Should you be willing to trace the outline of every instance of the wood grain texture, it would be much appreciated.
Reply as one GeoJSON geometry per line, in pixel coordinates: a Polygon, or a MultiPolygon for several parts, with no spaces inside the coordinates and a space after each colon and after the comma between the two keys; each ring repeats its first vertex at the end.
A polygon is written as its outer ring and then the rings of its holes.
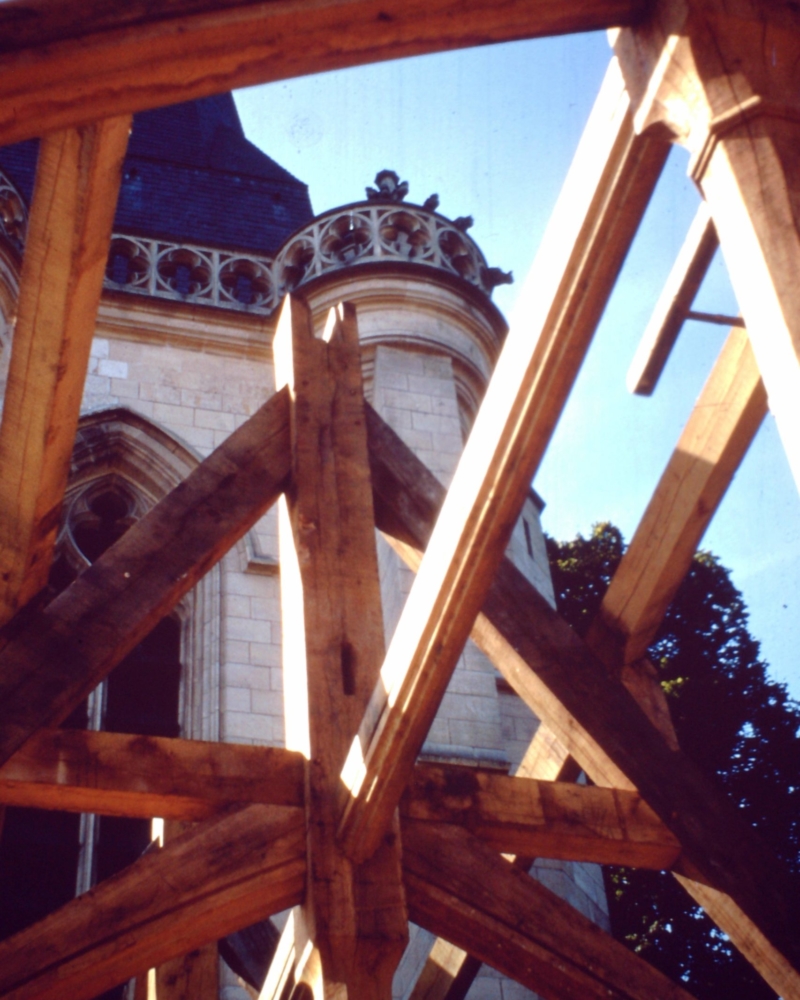
{"type": "Polygon", "coordinates": [[[365,63],[500,41],[631,24],[644,12],[645,0],[476,0],[467,4],[457,0],[282,0],[255,3],[244,0],[172,0],[159,5],[140,0],[123,6],[108,0],[52,4],[44,0],[7,0],[0,8],[0,143],[4,144],[97,119],[188,100],[245,86],[365,63]]]}
{"type": "Polygon", "coordinates": [[[680,844],[636,793],[564,782],[539,780],[442,765],[418,764],[402,805],[402,814],[411,820],[455,824],[465,828],[503,854],[632,866],[660,870],[669,869],[680,855],[680,844]]]}
{"type": "Polygon", "coordinates": [[[415,922],[438,935],[446,935],[455,944],[549,1000],[687,1000],[689,995],[600,929],[563,900],[463,830],[410,823],[404,829],[404,867],[410,914],[415,922]]]}
{"type": "MultiPolygon", "coordinates": [[[[437,938],[433,945],[408,1000],[464,1000],[483,963],[443,938],[437,938]]],[[[579,770],[567,750],[544,725],[540,724],[516,772],[516,776],[552,782],[577,780],[579,770]]],[[[516,866],[526,870],[530,870],[530,855],[523,857],[512,857],[509,851],[509,856],[516,866]]]]}
{"type": "Polygon", "coordinates": [[[44,609],[19,613],[5,628],[0,664],[0,763],[4,761],[39,728],[59,724],[81,701],[275,501],[286,484],[290,469],[288,393],[277,393],[177,487],[44,609]]]}
{"type": "Polygon", "coordinates": [[[618,65],[613,60],[514,315],[511,327],[474,426],[387,653],[376,690],[360,732],[361,755],[355,753],[342,777],[353,793],[341,820],[340,833],[345,850],[355,857],[369,856],[384,832],[438,708],[454,668],[499,563],[538,464],[546,448],[665,159],[666,148],[635,136],[618,65]]]}
{"type": "Polygon", "coordinates": [[[130,866],[33,926],[0,943],[0,995],[11,1000],[86,1000],[147,968],[151,968],[295,904],[302,898],[305,882],[305,824],[302,810],[297,809],[253,805],[227,816],[211,820],[130,866]]]}
{"type": "Polygon", "coordinates": [[[174,820],[198,820],[216,815],[237,805],[259,802],[267,804],[302,806],[304,802],[305,761],[302,755],[280,748],[247,746],[113,733],[63,729],[39,731],[0,768],[0,803],[17,806],[146,818],[157,816],[174,820]]]}
{"type": "Polygon", "coordinates": [[[0,434],[0,626],[46,584],[56,538],[106,264],[123,163],[130,130],[130,116],[122,116],[79,129],[71,128],[47,136],[40,144],[34,192],[30,211],[0,434]]]}
{"type": "MultiPolygon", "coordinates": [[[[800,263],[800,175],[796,167],[800,116],[800,15],[791,5],[746,3],[728,7],[716,4],[659,2],[637,31],[621,30],[614,44],[635,106],[638,128],[670,132],[691,151],[690,173],[702,191],[714,221],[723,254],[794,479],[800,487],[800,302],[796,277],[800,263]]],[[[683,883],[779,995],[800,997],[797,957],[791,960],[733,900],[691,879],[683,883]]]]}
{"type": "MultiPolygon", "coordinates": [[[[800,946],[788,929],[800,921],[796,884],[742,818],[732,802],[681,753],[671,749],[628,692],[508,560],[503,561],[471,635],[521,697],[556,736],[596,784],[637,791],[682,844],[681,874],[715,888],[708,896],[719,903],[727,895],[725,923],[740,937],[754,942],[771,967],[780,972],[785,986],[793,989],[800,963],[800,946]]],[[[386,450],[392,433],[370,412],[369,427],[377,526],[402,524],[402,543],[423,549],[436,515],[435,506],[428,506],[440,484],[398,439],[386,450]],[[403,491],[414,499],[394,500],[403,491]]]]}
{"type": "Polygon", "coordinates": [[[219,1000],[219,958],[215,941],[201,948],[195,949],[185,955],[173,958],[162,964],[156,971],[156,995],[159,1000],[219,1000]]]}
{"type": "Polygon", "coordinates": [[[294,915],[296,935],[305,934],[320,954],[321,991],[343,998],[390,1000],[392,977],[408,939],[402,884],[398,832],[362,865],[353,865],[337,846],[335,834],[344,791],[339,776],[379,672],[385,649],[366,435],[359,340],[354,307],[346,303],[332,312],[324,339],[315,338],[310,309],[303,299],[292,295],[282,309],[274,341],[276,384],[288,386],[292,399],[292,486],[279,508],[286,744],[306,753],[309,759],[307,799],[309,868],[309,894],[302,911],[294,915]]]}
{"type": "Polygon", "coordinates": [[[608,589],[586,640],[596,654],[615,670],[644,656],[679,586],[690,567],[694,553],[768,410],[766,394],[746,330],[733,328],[694,407],[672,455],[608,589]]]}

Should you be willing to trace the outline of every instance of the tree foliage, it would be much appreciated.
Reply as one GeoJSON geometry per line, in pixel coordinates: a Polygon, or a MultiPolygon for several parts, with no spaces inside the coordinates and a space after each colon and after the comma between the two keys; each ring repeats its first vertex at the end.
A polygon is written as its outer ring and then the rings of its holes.
{"type": "MultiPolygon", "coordinates": [[[[710,552],[698,552],[648,652],[667,696],[681,748],[707,773],[722,783],[768,844],[796,875],[800,870],[800,704],[790,699],[784,686],[768,680],[757,642],[748,632],[746,607],[728,572],[710,552]]],[[[620,868],[605,871],[613,934],[703,1000],[766,1000],[776,995],[721,934],[672,877],[664,873],[620,868]]],[[[582,636],[586,633],[625,549],[621,532],[611,524],[596,524],[589,536],[559,543],[548,538],[548,549],[559,611],[582,636]]]]}

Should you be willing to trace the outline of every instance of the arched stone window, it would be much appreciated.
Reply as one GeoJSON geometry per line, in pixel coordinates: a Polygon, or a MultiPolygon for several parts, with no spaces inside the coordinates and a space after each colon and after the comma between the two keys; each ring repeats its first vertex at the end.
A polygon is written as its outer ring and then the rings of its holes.
{"type": "MultiPolygon", "coordinates": [[[[98,533],[107,530],[119,533],[141,517],[194,470],[200,461],[190,450],[149,420],[120,407],[87,415],[81,419],[73,451],[69,483],[65,496],[63,527],[58,541],[59,563],[55,573],[79,570],[95,557],[88,554],[97,543],[98,533]]],[[[179,694],[179,715],[180,735],[186,738],[216,741],[219,737],[220,640],[220,569],[215,566],[179,604],[172,614],[180,624],[180,660],[183,665],[179,694]]]]}
{"type": "MultiPolygon", "coordinates": [[[[64,725],[138,734],[216,740],[219,732],[219,654],[220,570],[215,567],[148,635],[70,717],[64,725]]],[[[88,415],[81,420],[76,438],[51,581],[54,591],[63,589],[196,467],[199,459],[167,433],[143,418],[121,408],[88,415]]],[[[16,932],[136,859],[151,841],[150,821],[9,809],[0,852],[0,938],[16,932]]],[[[103,1000],[121,997],[121,988],[103,995],[103,1000]]]]}

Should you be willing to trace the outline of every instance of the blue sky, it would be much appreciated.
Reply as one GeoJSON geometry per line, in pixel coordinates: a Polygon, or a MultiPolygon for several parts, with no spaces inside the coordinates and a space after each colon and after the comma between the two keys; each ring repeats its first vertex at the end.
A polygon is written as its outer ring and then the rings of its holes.
{"type": "MultiPolygon", "coordinates": [[[[408,200],[419,204],[434,191],[440,195],[440,212],[450,217],[471,214],[476,221],[471,233],[491,264],[513,271],[518,283],[496,289],[495,303],[509,317],[520,285],[532,261],[609,60],[609,47],[602,33],[493,46],[381,64],[272,84],[237,93],[237,104],[247,136],[307,184],[317,213],[362,198],[378,169],[392,168],[411,184],[408,200]]],[[[686,173],[687,154],[674,149],[534,485],[546,501],[544,529],[559,539],[587,532],[595,521],[610,519],[630,538],[727,333],[725,328],[688,322],[653,397],[632,397],[624,387],[627,368],[700,200],[686,173]]],[[[771,416],[766,419],[703,542],[730,568],[750,610],[750,624],[775,679],[789,684],[793,696],[800,697],[800,502],[771,416]]],[[[719,253],[696,301],[696,309],[735,314],[738,308],[719,253]]]]}

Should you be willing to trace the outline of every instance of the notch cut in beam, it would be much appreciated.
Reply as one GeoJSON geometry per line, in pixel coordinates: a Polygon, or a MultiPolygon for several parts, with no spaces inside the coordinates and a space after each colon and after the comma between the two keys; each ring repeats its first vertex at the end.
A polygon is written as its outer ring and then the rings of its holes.
{"type": "Polygon", "coordinates": [[[715,226],[705,202],[701,202],[683,245],[677,257],[632,361],[627,376],[627,387],[631,393],[648,396],[652,394],[662,373],[679,334],[719,245],[715,226]]]}
{"type": "Polygon", "coordinates": [[[134,864],[20,933],[0,942],[0,995],[6,1000],[87,1000],[144,970],[181,955],[298,903],[304,894],[306,868],[304,815],[301,809],[253,805],[223,817],[210,820],[157,851],[146,854],[134,864]]]}
{"type": "Polygon", "coordinates": [[[130,116],[121,116],[79,129],[73,127],[44,137],[40,144],[22,270],[0,434],[0,626],[46,585],[58,528],[107,258],[123,163],[130,130],[130,116]]]}
{"type": "Polygon", "coordinates": [[[6,0],[0,7],[0,144],[15,142],[71,125],[184,101],[246,86],[378,61],[509,40],[592,30],[633,23],[645,13],[646,0],[478,0],[466,6],[459,0],[334,0],[322,3],[287,0],[281,3],[226,0],[165,0],[155,8],[144,0],[123,5],[107,0],[87,6],[75,0],[56,5],[45,0],[6,0]]]}
{"type": "Polygon", "coordinates": [[[503,854],[631,866],[662,870],[671,868],[681,852],[679,843],[637,793],[556,781],[552,782],[442,765],[418,764],[402,805],[402,814],[410,820],[460,825],[503,854]]]}
{"type": "Polygon", "coordinates": [[[410,917],[419,925],[453,943],[549,1000],[579,997],[583,1000],[689,1000],[689,995],[561,899],[464,830],[427,823],[404,824],[404,870],[410,917]]]}
{"type": "Polygon", "coordinates": [[[195,821],[214,816],[240,803],[303,806],[305,761],[300,753],[273,747],[261,747],[66,729],[39,731],[0,768],[0,802],[4,805],[147,818],[158,816],[173,820],[195,821]]]}
{"type": "Polygon", "coordinates": [[[367,857],[375,850],[387,827],[498,565],[534,473],[547,446],[665,160],[667,147],[635,135],[619,66],[613,59],[516,310],[515,317],[429,546],[398,623],[372,699],[342,776],[350,794],[339,829],[343,847],[354,858],[367,857]]]}
{"type": "Polygon", "coordinates": [[[22,611],[5,626],[5,644],[0,651],[0,763],[4,763],[38,728],[57,726],[262,515],[284,490],[290,471],[289,411],[287,390],[277,393],[207,458],[194,471],[43,610],[22,611]]]}

